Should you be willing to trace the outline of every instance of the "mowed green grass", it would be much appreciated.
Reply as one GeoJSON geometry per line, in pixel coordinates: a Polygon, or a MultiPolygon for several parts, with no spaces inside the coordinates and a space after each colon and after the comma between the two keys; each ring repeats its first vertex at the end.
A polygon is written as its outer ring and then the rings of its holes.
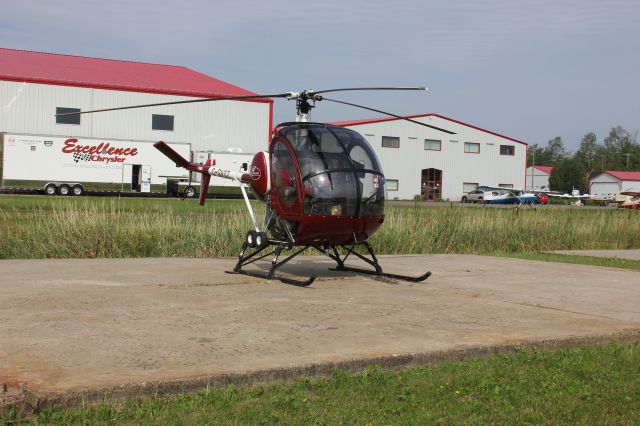
{"type": "MultiPolygon", "coordinates": [[[[33,424],[288,424],[296,425],[305,424],[329,425],[338,424],[375,425],[408,424],[639,424],[640,417],[640,344],[611,344],[554,351],[538,350],[519,350],[507,355],[478,358],[455,362],[446,362],[398,372],[386,372],[374,366],[355,376],[339,369],[328,379],[301,379],[293,383],[280,383],[252,388],[229,387],[169,398],[146,400],[131,400],[121,405],[102,405],[80,409],[45,411],[30,419],[33,424]]],[[[14,411],[10,415],[15,419],[20,414],[14,411]]]]}
{"type": "MultiPolygon", "coordinates": [[[[237,255],[245,233],[252,227],[243,200],[208,200],[203,208],[194,200],[81,197],[5,196],[0,196],[0,259],[32,258],[160,257],[167,256],[208,257],[237,255]]],[[[485,254],[502,254],[571,249],[625,249],[640,248],[640,211],[607,209],[492,208],[432,207],[393,206],[386,207],[386,219],[382,227],[370,240],[377,252],[384,254],[460,253],[485,254]]],[[[264,207],[259,201],[252,201],[259,218],[264,214],[264,207]]]]}

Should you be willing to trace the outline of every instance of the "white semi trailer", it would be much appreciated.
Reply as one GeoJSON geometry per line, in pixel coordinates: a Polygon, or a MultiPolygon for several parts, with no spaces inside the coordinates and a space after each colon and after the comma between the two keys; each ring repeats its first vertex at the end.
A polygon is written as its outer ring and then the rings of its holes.
{"type": "MultiPolygon", "coordinates": [[[[167,179],[172,178],[181,180],[187,178],[188,174],[173,163],[152,146],[154,142],[22,134],[0,133],[0,165],[1,187],[5,189],[42,189],[46,194],[81,195],[88,191],[104,191],[141,193],[158,192],[167,193],[167,179]]],[[[171,147],[186,158],[190,158],[191,154],[190,143],[169,143],[171,147]]]]}

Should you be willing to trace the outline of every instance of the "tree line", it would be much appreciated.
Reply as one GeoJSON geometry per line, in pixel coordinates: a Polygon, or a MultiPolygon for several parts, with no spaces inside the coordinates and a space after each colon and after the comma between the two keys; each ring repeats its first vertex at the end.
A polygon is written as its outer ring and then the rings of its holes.
{"type": "Polygon", "coordinates": [[[553,167],[549,182],[550,189],[569,193],[573,189],[578,189],[582,192],[587,192],[589,178],[605,170],[632,171],[640,171],[640,145],[638,141],[638,131],[632,132],[618,126],[612,128],[602,143],[598,143],[596,134],[592,132],[585,134],[582,139],[578,150],[574,153],[567,152],[561,137],[556,137],[550,140],[545,148],[536,144],[530,145],[527,160],[528,166],[537,165],[549,166],[553,167]]]}

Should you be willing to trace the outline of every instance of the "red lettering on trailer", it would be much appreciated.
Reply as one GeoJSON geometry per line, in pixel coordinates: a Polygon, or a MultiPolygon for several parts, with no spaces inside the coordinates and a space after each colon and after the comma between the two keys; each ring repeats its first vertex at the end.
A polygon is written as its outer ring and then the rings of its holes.
{"type": "MultiPolygon", "coordinates": [[[[137,155],[138,151],[135,147],[120,148],[110,147],[110,143],[101,143],[98,145],[77,145],[78,139],[76,138],[70,138],[65,141],[62,150],[65,153],[87,153],[92,154],[115,155],[133,156],[137,155]]],[[[123,162],[125,159],[112,160],[115,162],[123,162]]],[[[105,160],[97,160],[101,162],[105,160]]]]}
{"type": "Polygon", "coordinates": [[[67,139],[64,143],[65,146],[62,148],[62,152],[67,153],[73,153],[73,152],[75,148],[74,144],[77,142],[77,139],[67,139]]]}
{"type": "Polygon", "coordinates": [[[125,162],[126,158],[124,157],[104,157],[100,155],[93,155],[90,157],[90,161],[97,162],[116,163],[120,163],[125,162]]]}

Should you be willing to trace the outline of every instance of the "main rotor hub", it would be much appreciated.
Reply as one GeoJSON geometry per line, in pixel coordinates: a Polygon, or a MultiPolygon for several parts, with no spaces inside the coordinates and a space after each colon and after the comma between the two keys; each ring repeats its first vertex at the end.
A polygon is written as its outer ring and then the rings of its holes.
{"type": "Polygon", "coordinates": [[[322,96],[318,95],[312,90],[306,90],[302,92],[291,92],[287,98],[289,100],[295,99],[297,112],[296,117],[296,122],[306,122],[310,121],[310,115],[311,111],[315,106],[315,101],[322,101],[322,96]]]}

